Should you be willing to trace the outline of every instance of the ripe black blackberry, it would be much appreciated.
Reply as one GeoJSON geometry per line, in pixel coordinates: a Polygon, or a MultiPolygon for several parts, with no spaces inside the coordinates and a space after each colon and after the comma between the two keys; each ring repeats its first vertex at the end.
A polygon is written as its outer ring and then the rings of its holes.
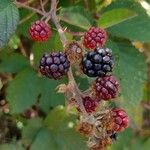
{"type": "Polygon", "coordinates": [[[85,74],[90,77],[98,77],[96,76],[102,77],[109,73],[110,71],[111,73],[114,63],[112,56],[112,52],[111,49],[107,48],[99,48],[99,47],[94,50],[96,51],[89,52],[83,57],[82,62],[82,69],[85,74]]]}
{"type": "Polygon", "coordinates": [[[47,77],[52,78],[56,80],[62,78],[62,76],[66,75],[69,69],[70,65],[70,63],[65,54],[61,52],[53,52],[49,54],[47,54],[47,53],[43,55],[43,57],[41,59],[39,69],[40,67],[40,72],[47,77]]]}

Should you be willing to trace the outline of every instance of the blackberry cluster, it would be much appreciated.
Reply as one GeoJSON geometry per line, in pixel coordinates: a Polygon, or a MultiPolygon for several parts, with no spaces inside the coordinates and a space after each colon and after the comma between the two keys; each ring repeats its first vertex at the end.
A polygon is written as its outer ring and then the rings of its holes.
{"type": "Polygon", "coordinates": [[[105,100],[109,100],[113,98],[116,98],[118,96],[119,92],[119,83],[114,76],[110,75],[111,76],[107,76],[100,78],[100,77],[96,79],[96,82],[94,84],[94,89],[97,96],[101,99],[105,100]]]}
{"type": "Polygon", "coordinates": [[[65,54],[61,52],[53,52],[49,54],[44,54],[42,58],[41,59],[39,69],[40,67],[40,70],[41,74],[45,75],[47,77],[52,78],[56,80],[62,78],[62,76],[66,75],[69,69],[70,65],[70,63],[65,54]]]}
{"type": "Polygon", "coordinates": [[[31,26],[29,30],[30,37],[34,40],[37,41],[41,42],[46,41],[48,40],[52,33],[51,30],[51,28],[43,21],[37,20],[39,21],[34,22],[31,26]]]}
{"type": "Polygon", "coordinates": [[[95,51],[89,52],[83,57],[82,63],[82,67],[83,71],[87,76],[92,77],[99,77],[97,76],[101,77],[105,76],[110,72],[112,71],[114,63],[112,56],[112,52],[111,49],[107,48],[96,48],[95,51]]]}
{"type": "Polygon", "coordinates": [[[86,48],[91,49],[95,49],[97,47],[103,47],[105,43],[107,38],[107,34],[105,30],[97,27],[91,27],[85,34],[83,39],[83,43],[86,48]]]}

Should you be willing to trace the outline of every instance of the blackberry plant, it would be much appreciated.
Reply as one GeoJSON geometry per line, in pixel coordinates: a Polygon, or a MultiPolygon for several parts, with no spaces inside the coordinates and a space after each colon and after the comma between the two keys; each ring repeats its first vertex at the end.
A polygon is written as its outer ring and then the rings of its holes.
{"type": "Polygon", "coordinates": [[[23,0],[0,0],[0,101],[0,150],[67,150],[108,150],[129,149],[133,150],[138,148],[143,150],[149,148],[149,131],[150,123],[149,115],[150,85],[149,87],[150,69],[149,45],[150,33],[150,23],[148,7],[148,1],[138,0],[128,0],[124,1],[120,0],[113,1],[109,0],[94,0],[90,1],[76,0],[36,0],[27,1],[23,0]]]}

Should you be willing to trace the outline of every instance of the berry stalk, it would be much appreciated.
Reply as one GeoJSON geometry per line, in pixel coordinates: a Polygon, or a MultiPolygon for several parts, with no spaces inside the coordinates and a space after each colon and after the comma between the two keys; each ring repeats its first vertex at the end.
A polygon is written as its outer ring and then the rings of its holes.
{"type": "MultiPolygon", "coordinates": [[[[64,31],[60,24],[56,14],[57,8],[57,1],[55,0],[51,0],[51,8],[50,12],[51,18],[56,27],[60,37],[61,41],[63,45],[64,48],[66,44],[67,43],[67,39],[64,33],[64,31]]],[[[80,110],[81,110],[83,114],[87,116],[88,115],[84,107],[81,95],[82,95],[80,89],[78,87],[73,75],[71,67],[70,68],[68,72],[68,76],[69,84],[71,84],[73,88],[73,92],[77,100],[78,106],[79,104],[80,110]]]]}
{"type": "Polygon", "coordinates": [[[23,3],[19,2],[16,0],[14,2],[15,5],[19,6],[17,7],[22,7],[28,9],[37,13],[44,16],[46,14],[44,12],[40,10],[29,6],[23,3]]]}

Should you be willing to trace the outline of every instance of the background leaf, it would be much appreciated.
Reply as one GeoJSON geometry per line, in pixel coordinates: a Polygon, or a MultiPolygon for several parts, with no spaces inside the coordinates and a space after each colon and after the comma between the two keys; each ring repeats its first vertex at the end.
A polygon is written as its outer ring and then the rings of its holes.
{"type": "Polygon", "coordinates": [[[128,111],[129,115],[133,116],[135,109],[140,102],[142,101],[144,85],[146,81],[146,68],[144,56],[140,53],[132,46],[130,42],[126,41],[119,40],[117,41],[112,41],[107,43],[107,47],[112,48],[113,51],[116,58],[119,57],[116,60],[115,74],[117,75],[120,80],[121,86],[121,99],[115,102],[117,102],[128,111]]]}
{"type": "Polygon", "coordinates": [[[1,7],[0,8],[0,21],[1,19],[0,26],[0,48],[5,45],[8,40],[12,34],[16,29],[19,19],[19,15],[18,10],[14,4],[9,0],[5,0],[5,2],[2,0],[0,0],[1,7]]]}
{"type": "Polygon", "coordinates": [[[106,28],[111,27],[127,20],[132,18],[136,16],[136,13],[134,11],[127,9],[123,8],[119,8],[117,9],[113,9],[102,14],[102,15],[98,21],[98,25],[101,27],[106,28]]]}
{"type": "Polygon", "coordinates": [[[22,54],[17,53],[1,52],[0,55],[0,72],[3,73],[16,73],[24,69],[25,68],[30,66],[28,59],[21,55],[22,54]]]}
{"type": "Polygon", "coordinates": [[[18,74],[13,81],[11,81],[7,89],[7,99],[9,102],[12,114],[13,113],[20,113],[24,111],[26,109],[33,105],[37,100],[39,94],[39,90],[38,88],[39,82],[38,78],[36,74],[33,70],[29,69],[25,69],[18,74]]]}
{"type": "MultiPolygon", "coordinates": [[[[107,8],[106,8],[104,12],[106,11],[107,12],[108,10],[111,11],[115,8],[123,9],[127,8],[128,9],[137,13],[137,16],[121,23],[114,26],[108,28],[107,30],[109,33],[118,37],[123,37],[127,39],[140,41],[143,42],[149,42],[150,40],[150,36],[149,32],[150,28],[150,18],[146,13],[146,12],[141,6],[139,3],[135,3],[134,1],[126,0],[128,1],[117,0],[119,1],[115,1],[107,8]]],[[[115,21],[115,17],[114,15],[114,19],[115,21]]]]}
{"type": "Polygon", "coordinates": [[[86,30],[87,29],[91,26],[93,25],[93,20],[89,12],[87,11],[83,8],[79,6],[74,6],[70,7],[61,9],[59,16],[59,18],[63,21],[75,26],[79,27],[86,30]]]}

